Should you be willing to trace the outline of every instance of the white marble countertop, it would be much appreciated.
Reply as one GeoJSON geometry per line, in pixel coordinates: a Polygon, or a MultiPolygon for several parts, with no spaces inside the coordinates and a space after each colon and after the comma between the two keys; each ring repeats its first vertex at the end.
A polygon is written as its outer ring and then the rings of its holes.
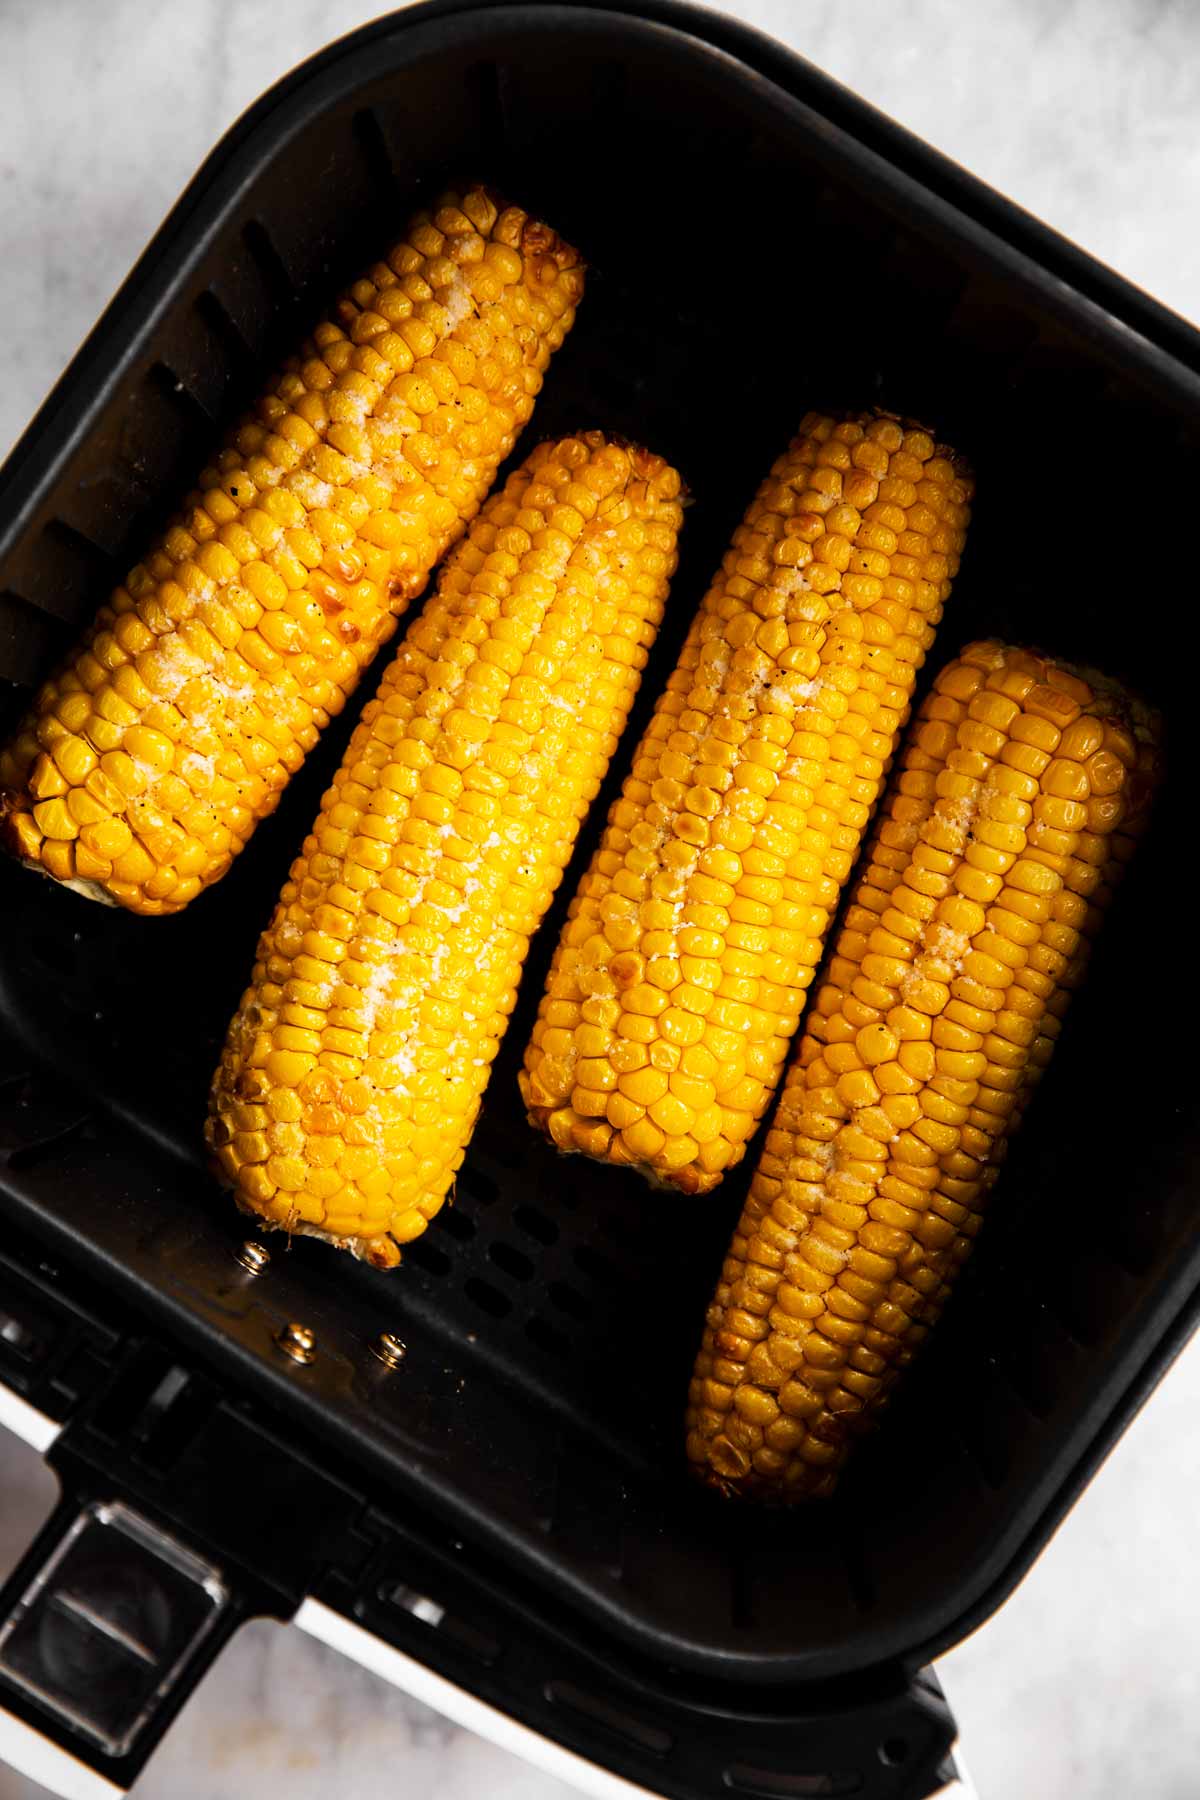
{"type": "MultiPolygon", "coordinates": [[[[1200,317],[1200,9],[1183,0],[1024,0],[966,6],[951,0],[743,0],[729,9],[787,39],[818,64],[1189,317],[1200,317]]],[[[17,434],[199,161],[238,113],[293,63],[374,13],[359,0],[198,0],[149,8],[140,0],[7,0],[0,7],[0,290],[3,306],[0,454],[17,434]]],[[[985,1800],[1186,1800],[1200,1791],[1200,1560],[1189,1547],[1193,1510],[1200,1501],[1200,1347],[1190,1349],[1134,1425],[1021,1589],[999,1615],[940,1665],[985,1800]]],[[[260,1624],[243,1631],[186,1711],[136,1791],[146,1800],[324,1800],[331,1790],[370,1800],[409,1790],[445,1800],[555,1800],[569,1791],[293,1632],[260,1624]]],[[[50,1501],[50,1480],[33,1455],[0,1434],[0,1574],[9,1566],[50,1501]]],[[[0,1767],[0,1800],[30,1800],[42,1790],[0,1767]]]]}

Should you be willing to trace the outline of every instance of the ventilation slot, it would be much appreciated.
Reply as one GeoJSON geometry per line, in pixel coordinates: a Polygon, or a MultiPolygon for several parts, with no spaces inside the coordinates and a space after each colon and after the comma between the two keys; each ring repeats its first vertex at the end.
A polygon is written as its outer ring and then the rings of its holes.
{"type": "Polygon", "coordinates": [[[45,528],[45,536],[89,566],[99,577],[108,573],[110,566],[110,559],[103,549],[82,532],[60,517],[49,521],[45,528]]]}
{"type": "Polygon", "coordinates": [[[1074,1259],[1060,1267],[1048,1303],[1073,1338],[1084,1348],[1093,1348],[1112,1330],[1125,1311],[1127,1297],[1134,1284],[1125,1273],[1081,1246],[1074,1259]]]}
{"type": "Polygon", "coordinates": [[[493,167],[508,143],[506,94],[507,80],[506,72],[496,63],[481,64],[466,72],[465,83],[472,94],[475,104],[473,111],[477,122],[480,141],[488,146],[493,167]]]}
{"type": "Polygon", "coordinates": [[[593,1309],[586,1299],[575,1289],[564,1282],[557,1281],[551,1283],[548,1288],[548,1297],[554,1306],[572,1318],[582,1322],[591,1318],[593,1309]]]}
{"type": "Polygon", "coordinates": [[[1051,1416],[1057,1403],[1063,1376],[1063,1358],[1071,1354],[1063,1342],[1061,1333],[1052,1333],[1047,1329],[1048,1321],[1040,1313],[1033,1317],[1015,1317],[1009,1342],[1002,1353],[998,1369],[1026,1409],[1039,1421],[1051,1416]]]}
{"type": "Polygon", "coordinates": [[[527,1236],[545,1246],[553,1245],[558,1239],[558,1228],[539,1211],[527,1205],[520,1205],[515,1208],[513,1216],[515,1225],[527,1236]]]}
{"type": "Polygon", "coordinates": [[[445,1251],[430,1241],[427,1233],[403,1247],[403,1260],[414,1265],[435,1276],[445,1276],[452,1267],[452,1259],[445,1251]]]}
{"type": "Polygon", "coordinates": [[[602,1233],[617,1244],[622,1252],[639,1252],[641,1245],[643,1228],[640,1221],[632,1221],[623,1215],[611,1212],[602,1214],[599,1218],[599,1226],[602,1233]]]}
{"type": "Polygon", "coordinates": [[[382,191],[387,205],[399,202],[401,190],[383,129],[376,115],[367,108],[356,113],[351,125],[373,185],[382,191]]]}
{"type": "Polygon", "coordinates": [[[570,1683],[555,1681],[547,1684],[544,1690],[545,1697],[551,1704],[577,1716],[646,1753],[664,1758],[673,1749],[675,1740],[672,1734],[630,1714],[604,1698],[584,1691],[570,1683]]]}
{"type": "Polygon", "coordinates": [[[836,1534],[841,1553],[841,1564],[852,1603],[860,1613],[867,1613],[877,1601],[877,1586],[868,1564],[867,1552],[872,1537],[866,1523],[848,1511],[843,1513],[841,1524],[836,1534]]]}
{"type": "Polygon", "coordinates": [[[195,303],[197,312],[231,365],[236,379],[245,379],[257,359],[230,312],[213,291],[207,290],[199,295],[195,303]]]}
{"type": "Polygon", "coordinates": [[[458,1177],[458,1189],[474,1202],[482,1206],[492,1205],[499,1196],[500,1188],[496,1180],[476,1166],[466,1166],[458,1177]]]}
{"type": "Polygon", "coordinates": [[[497,1164],[501,1169],[514,1170],[522,1163],[525,1144],[524,1134],[515,1137],[510,1125],[501,1125],[494,1114],[485,1111],[476,1130],[472,1146],[473,1165],[471,1172],[473,1177],[479,1177],[479,1163],[497,1164]]]}
{"type": "Polygon", "coordinates": [[[512,1309],[512,1304],[509,1298],[502,1292],[483,1279],[473,1276],[464,1283],[463,1291],[472,1302],[484,1312],[495,1318],[505,1317],[512,1309]]]}
{"type": "Polygon", "coordinates": [[[435,1228],[460,1242],[470,1241],[476,1235],[476,1227],[474,1221],[455,1206],[448,1203],[440,1209],[431,1222],[435,1228]]]}
{"type": "Polygon", "coordinates": [[[382,1587],[378,1593],[381,1600],[400,1609],[429,1629],[437,1632],[440,1638],[467,1652],[481,1663],[492,1664],[499,1658],[503,1648],[502,1641],[476,1624],[452,1613],[430,1596],[402,1584],[382,1587]]]}
{"type": "Polygon", "coordinates": [[[1001,1385],[994,1367],[978,1370],[976,1382],[970,1394],[962,1393],[959,1398],[960,1414],[957,1435],[986,1483],[994,1489],[1001,1489],[1009,1474],[1015,1448],[1028,1426],[1028,1416],[1017,1411],[1018,1403],[1010,1388],[1001,1385]]]}
{"type": "Polygon", "coordinates": [[[212,433],[214,422],[213,417],[192,389],[166,363],[158,362],[151,366],[148,376],[155,387],[183,416],[190,426],[202,429],[207,435],[212,433]]]}
{"type": "Polygon", "coordinates": [[[573,1251],[573,1259],[580,1270],[598,1284],[610,1287],[620,1285],[622,1278],[615,1266],[601,1253],[586,1245],[581,1245],[573,1251]]]}
{"type": "Polygon", "coordinates": [[[7,1167],[17,1173],[28,1173],[57,1158],[66,1140],[74,1134],[75,1126],[65,1131],[24,1146],[12,1152],[7,1158],[7,1167]]]}
{"type": "Polygon", "coordinates": [[[754,1628],[758,1621],[753,1598],[754,1579],[744,1550],[735,1556],[729,1569],[729,1587],[730,1621],[735,1631],[744,1631],[754,1628]]]}
{"type": "MultiPolygon", "coordinates": [[[[63,625],[40,608],[11,590],[0,591],[0,677],[14,683],[29,685],[42,673],[46,663],[62,645],[66,635],[63,625]]],[[[76,608],[70,607],[70,617],[75,617],[76,608]]]]}
{"type": "Polygon", "coordinates": [[[572,1345],[570,1339],[556,1327],[535,1315],[525,1322],[524,1333],[528,1340],[539,1350],[557,1358],[566,1359],[572,1355],[572,1345]]]}
{"type": "Polygon", "coordinates": [[[728,1766],[723,1776],[725,1786],[737,1793],[759,1796],[764,1800],[796,1800],[800,1797],[849,1795],[860,1791],[863,1785],[862,1775],[854,1771],[834,1771],[803,1773],[775,1770],[739,1763],[728,1766]]]}
{"type": "MultiPolygon", "coordinates": [[[[73,623],[84,609],[91,609],[112,584],[113,564],[106,552],[95,542],[62,518],[53,518],[45,525],[27,562],[25,583],[32,603],[53,616],[73,623]]],[[[136,505],[143,501],[148,490],[144,479],[122,458],[120,477],[137,486],[136,505]]]]}
{"type": "Polygon", "coordinates": [[[1113,1228],[1109,1244],[1110,1252],[1124,1272],[1136,1280],[1142,1280],[1150,1271],[1163,1250],[1165,1235],[1162,1205],[1143,1199],[1131,1202],[1126,1210],[1111,1221],[1113,1228]]]}
{"type": "Polygon", "coordinates": [[[296,285],[289,273],[265,226],[260,221],[251,219],[244,225],[242,235],[246,247],[258,268],[271,298],[281,310],[292,307],[296,298],[296,285]]]}
{"type": "Polygon", "coordinates": [[[499,1268],[515,1279],[521,1281],[528,1281],[535,1272],[534,1264],[521,1252],[503,1242],[498,1242],[491,1245],[488,1252],[490,1260],[499,1268]]]}

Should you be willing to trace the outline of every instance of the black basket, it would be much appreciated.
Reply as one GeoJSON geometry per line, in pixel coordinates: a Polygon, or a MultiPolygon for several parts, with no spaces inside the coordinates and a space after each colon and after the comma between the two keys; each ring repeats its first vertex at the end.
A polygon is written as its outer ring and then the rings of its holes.
{"type": "MultiPolygon", "coordinates": [[[[256,1277],[234,1260],[246,1230],[204,1171],[198,1144],[207,1080],[274,896],[353,725],[341,720],[227,879],[179,918],[149,922],[91,905],[6,863],[0,870],[0,1179],[5,1221],[0,1284],[0,1379],[67,1427],[53,1455],[69,1496],[52,1529],[0,1600],[0,1620],[86,1501],[123,1500],[218,1569],[227,1599],[127,1743],[8,1670],[0,1627],[0,1700],[29,1725],[128,1782],[200,1669],[249,1610],[288,1614],[310,1593],[562,1744],[664,1795],[930,1792],[953,1728],[923,1666],[1004,1599],[1192,1327],[1200,1279],[1187,959],[1151,966],[1145,951],[1172,917],[1171,797],[1187,790],[1196,733],[1177,730],[1168,789],[1004,1176],[984,1245],[907,1387],[819,1520],[753,1516],[694,1492],[682,1469],[680,1410],[699,1325],[751,1162],[707,1201],[659,1196],[613,1170],[559,1161],[525,1126],[513,1078],[567,898],[596,837],[593,824],[539,939],[455,1199],[390,1276],[297,1240],[256,1277]],[[315,1361],[290,1361],[275,1340],[290,1319],[315,1332],[315,1361]],[[372,1352],[383,1330],[409,1346],[398,1372],[372,1352]]],[[[670,607],[624,754],[750,492],[807,407],[879,404],[927,420],[976,463],[979,496],[970,548],[936,654],[983,633],[1029,640],[1128,677],[1175,719],[1189,702],[1196,625],[1163,584],[1186,559],[1173,517],[1199,466],[1200,336],[763,36],[670,0],[626,8],[583,4],[433,5],[381,20],[306,63],[251,109],[201,170],[25,436],[0,478],[0,660],[14,703],[89,615],[259,381],[334,293],[447,179],[480,173],[560,228],[592,268],[578,325],[550,371],[533,430],[602,426],[634,435],[680,463],[695,494],[670,607]]]]}

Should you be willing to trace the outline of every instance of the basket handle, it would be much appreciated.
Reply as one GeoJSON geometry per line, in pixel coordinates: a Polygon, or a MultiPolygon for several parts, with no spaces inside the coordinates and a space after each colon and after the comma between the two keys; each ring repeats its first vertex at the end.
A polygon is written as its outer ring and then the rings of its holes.
{"type": "MultiPolygon", "coordinates": [[[[258,1607],[232,1572],[183,1542],[176,1532],[100,1480],[91,1493],[56,1464],[63,1491],[55,1510],[0,1590],[0,1760],[68,1800],[111,1800],[130,1786],[167,1727],[238,1626],[258,1607]]],[[[0,1422],[44,1454],[53,1450],[60,1427],[0,1382],[0,1422]]]]}
{"type": "Polygon", "coordinates": [[[265,1496],[269,1534],[261,1511],[239,1545],[231,1511],[197,1479],[186,1506],[179,1490],[151,1492],[110,1439],[99,1455],[98,1431],[112,1416],[58,1426],[0,1381],[0,1420],[50,1460],[64,1488],[60,1505],[0,1594],[0,1763],[8,1762],[66,1800],[111,1800],[129,1787],[198,1681],[243,1620],[254,1614],[284,1619],[470,1729],[599,1800],[646,1800],[664,1790],[706,1800],[719,1790],[786,1796],[820,1778],[827,1792],[859,1792],[862,1800],[915,1800],[954,1778],[948,1754],[954,1728],[931,1671],[879,1687],[831,1713],[797,1704],[775,1719],[677,1707],[669,1689],[647,1692],[604,1661],[579,1653],[525,1612],[463,1578],[446,1547],[374,1511],[355,1515],[353,1555],[338,1555],[339,1513],[337,1489],[305,1487],[305,1466],[265,1438],[256,1457],[227,1438],[204,1436],[189,1471],[213,1464],[234,1469],[238,1514],[265,1496]],[[300,1560],[285,1584],[268,1539],[287,1538],[289,1509],[319,1535],[319,1556],[300,1560]],[[407,1585],[418,1567],[424,1592],[407,1585]],[[817,1778],[813,1768],[851,1772],[817,1778]]]}

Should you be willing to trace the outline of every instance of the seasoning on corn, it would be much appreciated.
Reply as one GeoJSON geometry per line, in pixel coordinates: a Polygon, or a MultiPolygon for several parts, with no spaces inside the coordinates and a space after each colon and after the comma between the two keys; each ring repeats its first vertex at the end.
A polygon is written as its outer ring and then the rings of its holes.
{"type": "Polygon", "coordinates": [[[962,551],[972,482],[953,452],[884,415],[838,420],[811,412],[757,493],[695,621],[570,910],[527,1052],[520,1086],[532,1121],[560,1147],[636,1168],[654,1182],[694,1193],[709,1190],[739,1161],[778,1081],[841,887],[849,874],[962,551]]]}
{"type": "Polygon", "coordinates": [[[146,914],[174,913],[225,872],[349,693],[439,558],[473,517],[532,408],[550,357],[570,328],[583,283],[578,256],[546,227],[475,188],[415,217],[405,240],[346,295],[203,474],[183,509],[101,612],[83,641],[42,690],[0,761],[0,817],[8,846],[27,863],[92,897],[146,914]]]}
{"type": "Polygon", "coordinates": [[[365,711],[270,923],[214,1080],[206,1137],[240,1204],[273,1226],[324,1237],[380,1267],[392,1266],[441,1205],[463,1156],[514,997],[529,939],[546,910],[616,745],[662,614],[682,515],[678,474],[658,457],[591,433],[539,447],[485,508],[442,572],[437,593],[411,628],[365,711]]]}
{"type": "Polygon", "coordinates": [[[1152,715],[1104,678],[991,642],[974,644],[940,673],[915,725],[794,1061],[718,1285],[690,1386],[686,1452],[697,1473],[726,1491],[790,1501],[829,1493],[854,1439],[873,1422],[937,1314],[972,1244],[1007,1144],[1053,1046],[1067,998],[1078,982],[1103,905],[1144,817],[1155,770],[1157,725],[1152,715]]]}

